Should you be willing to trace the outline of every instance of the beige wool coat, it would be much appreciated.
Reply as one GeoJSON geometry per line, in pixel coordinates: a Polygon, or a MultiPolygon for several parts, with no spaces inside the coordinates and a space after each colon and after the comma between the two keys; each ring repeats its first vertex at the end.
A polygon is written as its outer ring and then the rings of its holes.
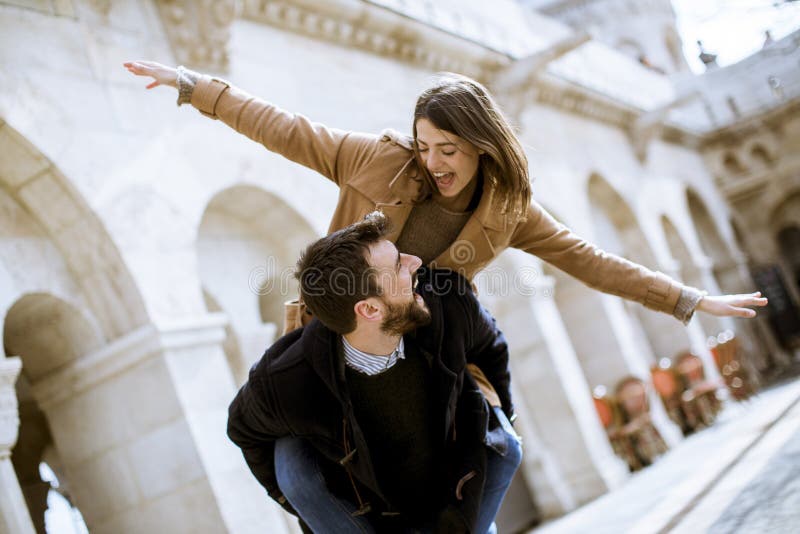
{"type": "MultiPolygon", "coordinates": [[[[254,97],[224,81],[203,75],[196,84],[191,96],[191,104],[204,114],[221,121],[270,150],[318,172],[339,186],[341,193],[328,231],[333,231],[360,220],[372,210],[381,210],[392,223],[391,241],[398,238],[415,203],[426,197],[430,191],[424,168],[415,157],[411,138],[388,130],[377,136],[333,129],[281,109],[267,102],[254,97]]],[[[640,303],[651,309],[673,314],[684,286],[665,275],[601,250],[581,238],[559,223],[535,201],[531,202],[525,221],[518,222],[499,210],[492,185],[487,179],[478,205],[454,243],[431,263],[433,267],[454,269],[470,280],[507,247],[512,247],[533,254],[595,289],[640,303]]]]}

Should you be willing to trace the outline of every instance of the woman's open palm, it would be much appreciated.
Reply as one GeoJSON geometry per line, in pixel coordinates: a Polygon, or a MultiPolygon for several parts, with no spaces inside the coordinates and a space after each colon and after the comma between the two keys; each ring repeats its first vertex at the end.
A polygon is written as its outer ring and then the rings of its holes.
{"type": "Polygon", "coordinates": [[[177,69],[169,67],[153,61],[139,61],[126,62],[123,64],[128,71],[139,76],[147,76],[155,79],[145,87],[151,89],[161,85],[165,85],[177,88],[177,69]]]}
{"type": "Polygon", "coordinates": [[[744,294],[713,296],[707,296],[703,298],[697,306],[697,310],[717,316],[728,316],[749,318],[756,316],[756,311],[750,307],[762,307],[768,304],[767,298],[762,297],[760,292],[748,294],[744,294]]]}

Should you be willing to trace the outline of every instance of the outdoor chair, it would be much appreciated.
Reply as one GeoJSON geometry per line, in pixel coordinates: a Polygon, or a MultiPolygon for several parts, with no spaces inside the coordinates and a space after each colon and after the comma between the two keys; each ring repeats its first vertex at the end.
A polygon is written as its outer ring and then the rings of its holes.
{"type": "Polygon", "coordinates": [[[607,394],[605,386],[599,386],[594,389],[593,396],[594,405],[599,418],[606,432],[615,454],[626,462],[630,471],[635,471],[644,467],[635,452],[630,439],[621,432],[621,420],[619,412],[615,399],[607,394]]]}
{"type": "Polygon", "coordinates": [[[706,379],[702,361],[699,356],[685,351],[676,357],[674,367],[683,384],[684,388],[682,395],[682,405],[689,424],[694,430],[710,426],[721,408],[721,404],[717,396],[717,391],[721,384],[710,381],[706,379]]]}
{"type": "Polygon", "coordinates": [[[682,382],[675,372],[672,366],[672,362],[667,358],[662,358],[659,363],[651,368],[651,379],[655,389],[662,401],[670,419],[678,425],[684,435],[689,435],[695,430],[695,426],[691,424],[684,409],[682,395],[684,391],[682,382]]]}
{"type": "Polygon", "coordinates": [[[666,443],[652,422],[650,411],[647,388],[644,381],[636,377],[629,376],[622,379],[615,388],[615,396],[619,410],[622,425],[619,432],[629,440],[637,458],[642,466],[650,465],[659,456],[668,450],[666,443]]]}

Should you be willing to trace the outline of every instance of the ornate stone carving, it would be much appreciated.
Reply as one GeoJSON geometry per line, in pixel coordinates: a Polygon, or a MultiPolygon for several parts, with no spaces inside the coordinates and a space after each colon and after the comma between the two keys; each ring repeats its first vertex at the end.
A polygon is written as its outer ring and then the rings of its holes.
{"type": "Polygon", "coordinates": [[[177,62],[189,66],[202,69],[208,69],[220,72],[227,69],[229,58],[227,48],[230,35],[230,26],[236,15],[236,0],[201,0],[197,2],[186,0],[160,0],[157,4],[177,62]]]}
{"type": "Polygon", "coordinates": [[[539,83],[533,93],[538,101],[550,105],[622,128],[626,127],[636,119],[638,111],[623,104],[615,102],[598,94],[591,94],[588,90],[572,85],[561,79],[546,74],[541,76],[539,83]]]}
{"type": "Polygon", "coordinates": [[[436,71],[442,70],[459,72],[480,80],[485,80],[490,72],[508,62],[508,57],[475,44],[464,39],[428,28],[423,33],[422,23],[417,21],[405,21],[399,17],[395,20],[369,13],[369,8],[360,5],[361,13],[354,13],[347,10],[317,9],[303,3],[281,0],[247,0],[244,5],[243,16],[249,19],[310,36],[366,50],[379,55],[394,57],[436,71]]]}
{"type": "Polygon", "coordinates": [[[512,116],[518,115],[528,102],[535,100],[620,127],[629,127],[640,112],[625,104],[587,90],[544,72],[547,64],[583,44],[589,38],[585,33],[580,33],[562,40],[546,50],[512,62],[509,57],[458,36],[435,36],[436,30],[418,31],[414,22],[387,24],[386,20],[373,17],[365,10],[355,13],[342,9],[311,9],[316,1],[268,0],[245,0],[242,15],[246,18],[295,32],[407,61],[431,70],[449,70],[463,73],[491,85],[512,116]]]}

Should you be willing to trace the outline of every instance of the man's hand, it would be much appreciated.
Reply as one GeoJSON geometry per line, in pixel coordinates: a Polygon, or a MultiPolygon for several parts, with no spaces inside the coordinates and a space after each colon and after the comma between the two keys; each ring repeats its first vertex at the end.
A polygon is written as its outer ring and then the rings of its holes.
{"type": "Polygon", "coordinates": [[[161,85],[166,85],[172,87],[177,88],[177,69],[163,65],[159,63],[151,61],[131,61],[123,64],[128,71],[139,76],[148,76],[155,80],[147,85],[145,89],[151,89],[161,85]]]}
{"type": "Polygon", "coordinates": [[[714,296],[705,296],[698,304],[696,310],[717,316],[729,316],[751,318],[756,316],[756,311],[749,307],[762,307],[768,304],[767,298],[761,297],[761,292],[756,292],[751,294],[745,294],[714,296]]]}

